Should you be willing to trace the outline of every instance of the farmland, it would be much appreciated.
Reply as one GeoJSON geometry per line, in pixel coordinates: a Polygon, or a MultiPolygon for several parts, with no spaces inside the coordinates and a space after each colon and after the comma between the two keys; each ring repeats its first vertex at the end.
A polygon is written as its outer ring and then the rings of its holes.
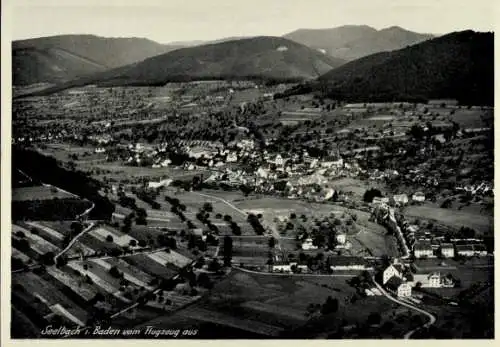
{"type": "MultiPolygon", "coordinates": [[[[270,337],[279,337],[292,336],[292,330],[301,331],[300,327],[314,321],[322,327],[313,333],[319,336],[325,333],[331,333],[340,328],[339,324],[343,319],[349,324],[362,323],[372,311],[385,311],[382,318],[389,320],[391,316],[406,316],[406,311],[400,309],[384,299],[371,297],[357,300],[354,304],[349,301],[356,291],[345,283],[346,278],[325,277],[317,278],[295,276],[291,277],[277,277],[250,274],[233,269],[230,276],[215,287],[211,296],[188,308],[180,311],[168,319],[158,318],[147,323],[155,326],[165,328],[173,328],[178,320],[198,328],[200,339],[209,334],[202,322],[210,322],[238,329],[242,338],[251,338],[254,334],[270,337]],[[339,300],[340,307],[337,313],[324,317],[307,315],[307,309],[311,303],[321,303],[329,296],[333,296],[339,300]],[[331,324],[326,324],[327,318],[331,324]]],[[[407,323],[400,320],[387,334],[396,337],[404,331],[400,328],[407,323]]],[[[379,332],[373,332],[374,336],[378,336],[379,332]]],[[[216,335],[220,338],[224,335],[216,335]]]]}
{"type": "Polygon", "coordinates": [[[13,190],[12,199],[14,201],[18,201],[41,200],[47,200],[56,198],[60,199],[71,198],[75,196],[63,191],[53,187],[43,186],[35,186],[33,187],[16,188],[13,190]]]}
{"type": "Polygon", "coordinates": [[[460,336],[482,336],[479,328],[469,329],[473,306],[488,307],[492,303],[493,260],[491,247],[481,247],[493,233],[493,132],[493,109],[415,102],[362,103],[354,105],[314,94],[279,96],[289,85],[210,81],[187,83],[170,83],[161,87],[85,87],[40,98],[15,100],[13,141],[18,167],[12,201],[18,205],[12,232],[13,312],[16,321],[33,334],[46,325],[107,325],[124,328],[149,326],[197,330],[196,338],[400,338],[427,322],[431,314],[437,318],[434,328],[447,330],[446,319],[467,332],[460,336]],[[407,271],[400,274],[411,288],[411,299],[394,290],[387,294],[373,289],[374,282],[393,261],[407,264],[412,275],[419,263],[424,274],[452,275],[454,282],[445,288],[418,288],[407,271]],[[472,234],[479,254],[458,254],[456,246],[472,234]],[[33,186],[43,180],[86,198],[82,199],[51,186],[33,186]],[[416,253],[416,243],[426,247],[424,256],[416,253]],[[443,260],[445,246],[455,254],[443,260]],[[84,216],[79,209],[92,207],[84,216]]]}
{"type": "Polygon", "coordinates": [[[484,234],[491,234],[493,230],[493,216],[488,216],[469,213],[465,211],[460,211],[448,209],[444,209],[424,205],[420,206],[409,206],[404,213],[410,217],[414,217],[426,219],[431,219],[435,221],[458,229],[464,226],[472,228],[484,234]]]}

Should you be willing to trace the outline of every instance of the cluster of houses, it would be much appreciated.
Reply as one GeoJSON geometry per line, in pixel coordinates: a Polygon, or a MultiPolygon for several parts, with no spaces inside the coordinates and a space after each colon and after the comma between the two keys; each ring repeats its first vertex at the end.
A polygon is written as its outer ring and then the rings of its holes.
{"type": "MultiPolygon", "coordinates": [[[[374,197],[372,204],[376,206],[381,206],[388,205],[394,207],[399,207],[407,205],[410,201],[410,199],[407,194],[396,194],[391,197],[374,197]]],[[[411,197],[411,201],[414,202],[420,203],[426,200],[425,194],[421,192],[415,192],[411,197]]]]}
{"type": "Polygon", "coordinates": [[[412,264],[408,265],[401,262],[397,259],[394,259],[392,263],[382,272],[382,283],[386,289],[400,297],[410,297],[412,294],[412,289],[416,287],[419,288],[435,288],[452,287],[455,285],[455,281],[451,275],[443,275],[439,272],[430,272],[420,268],[412,264]]]}
{"type": "MultiPolygon", "coordinates": [[[[339,233],[336,233],[335,237],[337,244],[336,248],[348,248],[347,237],[346,233],[342,232],[337,232],[339,233]]],[[[313,239],[309,237],[308,237],[302,242],[301,247],[304,250],[315,250],[319,248],[313,243],[313,239]]],[[[299,236],[300,238],[300,233],[299,236]]]]}
{"type": "MultiPolygon", "coordinates": [[[[351,256],[338,256],[334,257],[332,256],[327,259],[329,267],[332,271],[346,271],[350,270],[363,271],[370,271],[374,269],[365,258],[351,256]]],[[[271,266],[271,271],[281,273],[309,273],[313,272],[307,262],[308,261],[296,261],[276,260],[271,266]]]]}

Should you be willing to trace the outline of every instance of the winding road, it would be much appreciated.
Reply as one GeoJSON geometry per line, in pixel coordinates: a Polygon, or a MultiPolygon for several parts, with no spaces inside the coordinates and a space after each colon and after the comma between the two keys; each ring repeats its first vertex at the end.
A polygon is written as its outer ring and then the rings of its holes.
{"type": "Polygon", "coordinates": [[[379,290],[386,298],[403,306],[407,307],[425,315],[429,317],[429,321],[425,323],[421,326],[414,329],[408,332],[404,335],[404,339],[410,339],[413,334],[417,331],[421,329],[430,327],[432,325],[436,322],[436,317],[434,316],[430,313],[429,312],[407,303],[396,299],[388,293],[385,290],[380,284],[375,281],[374,282],[375,284],[379,290]]]}

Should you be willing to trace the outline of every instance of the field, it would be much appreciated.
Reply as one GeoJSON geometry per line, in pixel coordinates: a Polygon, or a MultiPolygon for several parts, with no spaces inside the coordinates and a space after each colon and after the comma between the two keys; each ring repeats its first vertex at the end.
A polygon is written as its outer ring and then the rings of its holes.
{"type": "MultiPolygon", "coordinates": [[[[194,326],[200,329],[200,337],[208,335],[204,322],[210,322],[240,330],[240,338],[250,338],[254,336],[281,337],[292,336],[294,330],[300,331],[301,337],[315,338],[337,330],[342,322],[349,324],[364,323],[371,312],[380,312],[383,322],[401,316],[408,316],[406,310],[382,297],[373,297],[359,298],[354,304],[349,301],[356,292],[345,282],[349,277],[336,277],[274,276],[250,274],[234,269],[230,276],[215,286],[210,296],[170,317],[159,317],[146,324],[162,328],[173,328],[181,322],[189,326],[194,326]],[[329,295],[339,300],[339,312],[324,316],[316,315],[310,316],[306,315],[309,304],[322,304],[329,295]],[[312,321],[321,328],[312,331],[298,330],[312,321]]],[[[385,333],[399,339],[411,324],[405,320],[399,319],[400,323],[395,323],[391,331],[385,333]]],[[[212,336],[219,339],[225,335],[212,336]]]]}
{"type": "Polygon", "coordinates": [[[340,190],[346,193],[351,192],[358,198],[362,199],[364,193],[373,186],[368,182],[353,178],[341,178],[329,182],[335,190],[336,189],[340,190]]]}
{"type": "Polygon", "coordinates": [[[410,206],[405,209],[405,216],[410,217],[415,217],[425,219],[432,219],[438,222],[452,227],[458,229],[464,226],[469,227],[483,234],[492,234],[493,230],[493,216],[478,215],[462,211],[433,207],[427,204],[420,206],[410,206]]]}
{"type": "Polygon", "coordinates": [[[40,255],[43,255],[48,252],[56,252],[60,249],[58,247],[39,236],[31,233],[30,231],[16,225],[12,225],[12,229],[13,235],[18,232],[22,232],[30,244],[31,248],[40,255]]]}
{"type": "Polygon", "coordinates": [[[87,315],[86,311],[73,302],[66,296],[52,285],[34,274],[30,273],[25,273],[20,276],[14,276],[12,280],[14,284],[20,284],[29,292],[38,298],[53,310],[55,310],[60,313],[74,323],[80,324],[86,321],[87,315]]]}
{"type": "Polygon", "coordinates": [[[12,190],[12,201],[19,201],[42,200],[48,200],[57,198],[60,199],[65,199],[74,197],[74,196],[58,189],[53,187],[43,186],[33,186],[35,187],[30,187],[16,188],[12,190]]]}
{"type": "MultiPolygon", "coordinates": [[[[135,240],[133,238],[114,229],[98,227],[90,231],[90,235],[101,241],[106,242],[106,238],[110,236],[113,238],[112,243],[113,243],[120,247],[129,246],[131,240],[135,240]]],[[[133,248],[132,246],[129,247],[133,248]]]]}

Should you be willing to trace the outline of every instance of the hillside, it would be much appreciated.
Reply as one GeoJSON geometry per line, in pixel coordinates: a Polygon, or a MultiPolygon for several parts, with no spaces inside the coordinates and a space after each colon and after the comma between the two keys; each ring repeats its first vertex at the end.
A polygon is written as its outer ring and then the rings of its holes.
{"type": "Polygon", "coordinates": [[[311,48],[325,50],[327,54],[336,57],[347,60],[354,60],[364,56],[380,52],[396,50],[427,40],[433,37],[432,35],[415,33],[398,27],[392,27],[380,30],[367,26],[342,26],[337,28],[325,29],[300,29],[285,35],[284,37],[303,44],[311,48]]]}
{"type": "Polygon", "coordinates": [[[371,101],[410,100],[425,100],[435,98],[454,98],[465,104],[493,105],[494,96],[494,46],[493,33],[479,33],[471,31],[453,33],[406,48],[397,51],[374,54],[348,63],[321,76],[318,81],[300,87],[288,93],[299,93],[314,92],[343,100],[364,102],[371,101]]]}
{"type": "Polygon", "coordinates": [[[307,47],[289,40],[277,37],[257,37],[180,49],[169,53],[153,57],[139,63],[97,74],[52,88],[49,92],[87,84],[116,85],[160,85],[170,81],[187,81],[201,79],[251,79],[285,81],[295,81],[313,79],[344,63],[344,61],[330,57],[307,47]]]}
{"type": "Polygon", "coordinates": [[[162,45],[153,41],[141,38],[107,38],[90,35],[64,35],[16,41],[12,42],[13,76],[13,85],[28,85],[38,83],[58,83],[68,81],[83,76],[113,68],[138,62],[150,57],[171,51],[181,47],[177,46],[162,45]]]}

